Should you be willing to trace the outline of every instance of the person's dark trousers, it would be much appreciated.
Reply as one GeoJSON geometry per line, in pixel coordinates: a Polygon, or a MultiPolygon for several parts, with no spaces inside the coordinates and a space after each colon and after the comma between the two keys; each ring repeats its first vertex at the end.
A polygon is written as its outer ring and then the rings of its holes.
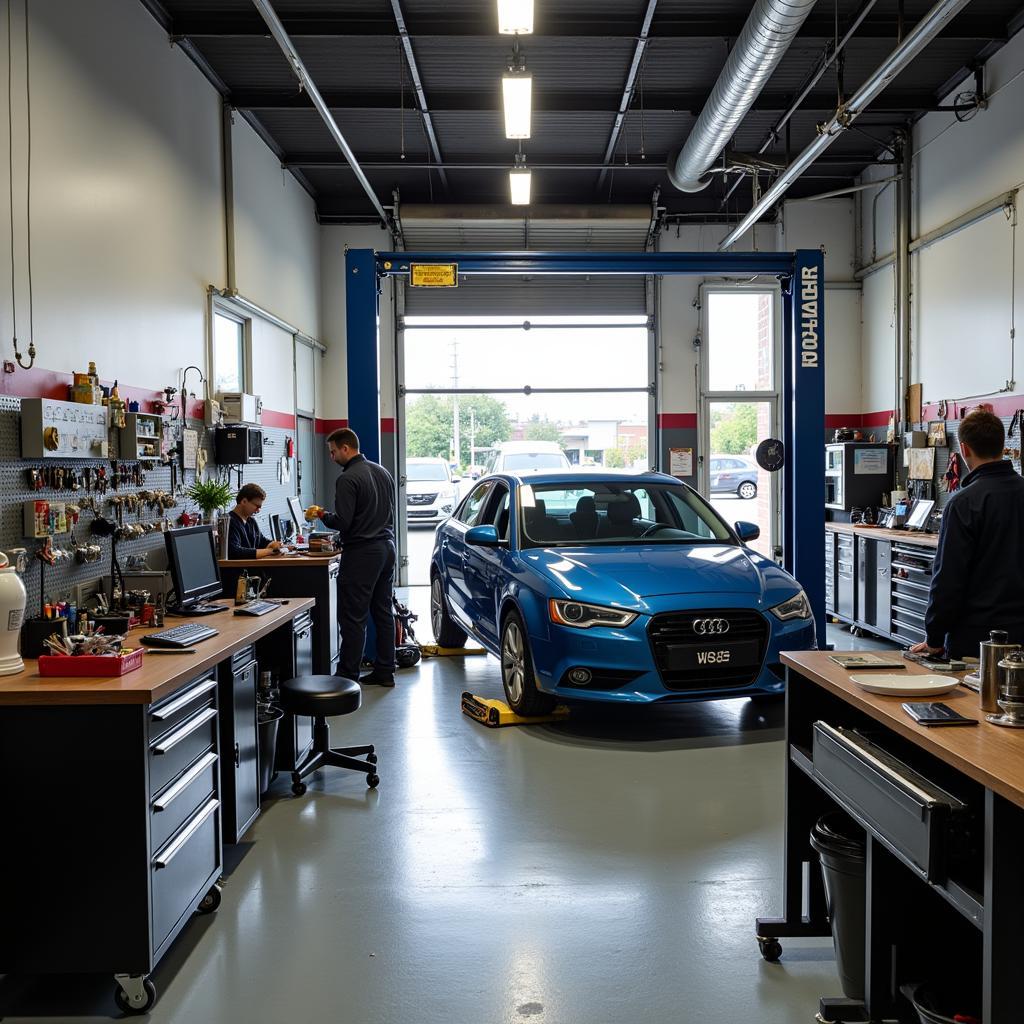
{"type": "Polygon", "coordinates": [[[338,584],[338,618],[341,634],[341,650],[338,674],[358,681],[363,650],[366,640],[366,624],[368,615],[373,618],[376,636],[376,656],[374,667],[384,673],[393,673],[395,668],[395,631],[392,602],[394,573],[397,556],[394,543],[389,540],[381,540],[343,549],[338,584]]]}

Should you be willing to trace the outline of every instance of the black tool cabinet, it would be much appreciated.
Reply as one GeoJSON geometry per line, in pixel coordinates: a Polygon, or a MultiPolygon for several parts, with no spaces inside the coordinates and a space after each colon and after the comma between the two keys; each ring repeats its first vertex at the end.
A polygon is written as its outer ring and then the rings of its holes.
{"type": "Polygon", "coordinates": [[[238,843],[259,814],[260,806],[256,692],[257,666],[255,646],[250,644],[219,665],[220,704],[223,711],[220,720],[221,749],[223,753],[221,764],[224,839],[226,843],[238,843]]]}

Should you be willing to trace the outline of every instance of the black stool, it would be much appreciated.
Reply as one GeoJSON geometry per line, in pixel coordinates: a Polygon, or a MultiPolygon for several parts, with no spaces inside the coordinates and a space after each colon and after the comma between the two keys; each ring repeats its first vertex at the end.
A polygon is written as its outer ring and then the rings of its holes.
{"type": "Polygon", "coordinates": [[[284,710],[294,715],[313,717],[313,749],[292,774],[292,791],[297,796],[304,794],[307,788],[302,779],[319,769],[323,765],[331,765],[366,773],[368,787],[375,788],[380,781],[376,771],[377,758],[372,745],[331,749],[327,717],[350,714],[358,710],[361,703],[361,688],[355,680],[332,675],[315,675],[294,678],[282,683],[280,689],[280,701],[284,710]],[[357,755],[366,755],[366,760],[360,760],[357,755]]]}

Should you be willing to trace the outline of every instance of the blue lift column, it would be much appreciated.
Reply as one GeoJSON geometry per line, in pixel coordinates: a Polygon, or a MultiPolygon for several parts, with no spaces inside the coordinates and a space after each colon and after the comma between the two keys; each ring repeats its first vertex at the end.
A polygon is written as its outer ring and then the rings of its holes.
{"type": "Polygon", "coordinates": [[[785,355],[783,398],[784,439],[787,452],[784,506],[785,568],[795,576],[806,592],[814,614],[819,646],[825,645],[824,473],[823,454],[825,412],[824,257],[820,250],[798,250],[794,257],[794,271],[784,309],[785,355]]]}
{"type": "Polygon", "coordinates": [[[368,249],[350,249],[346,254],[346,296],[348,425],[360,438],[361,451],[371,461],[380,462],[380,380],[378,322],[379,292],[375,253],[368,249]]]}

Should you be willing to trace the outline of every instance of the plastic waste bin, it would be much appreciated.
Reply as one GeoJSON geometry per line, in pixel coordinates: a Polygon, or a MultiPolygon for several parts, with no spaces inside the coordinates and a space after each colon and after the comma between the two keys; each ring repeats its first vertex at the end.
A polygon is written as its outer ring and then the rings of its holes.
{"type": "Polygon", "coordinates": [[[854,1000],[864,1000],[865,979],[866,846],[864,831],[848,816],[840,812],[832,812],[819,819],[810,833],[810,845],[819,854],[839,976],[844,997],[854,1000]]]}
{"type": "Polygon", "coordinates": [[[921,1024],[981,1024],[980,998],[967,996],[948,985],[941,985],[908,983],[901,986],[901,992],[912,1004],[921,1024]]]}
{"type": "Polygon", "coordinates": [[[260,705],[258,709],[258,734],[260,777],[260,794],[265,793],[269,788],[273,771],[276,749],[276,743],[279,723],[284,713],[282,709],[272,705],[260,705]]]}

